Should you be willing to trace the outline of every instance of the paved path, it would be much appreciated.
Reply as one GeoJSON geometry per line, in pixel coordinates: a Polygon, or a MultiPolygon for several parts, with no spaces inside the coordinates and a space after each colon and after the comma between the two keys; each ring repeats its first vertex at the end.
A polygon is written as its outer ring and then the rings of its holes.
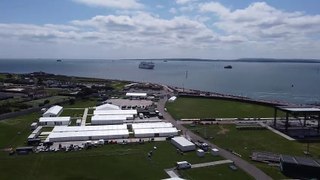
{"type": "Polygon", "coordinates": [[[234,164],[246,172],[254,178],[260,180],[269,180],[273,179],[255,166],[226,150],[219,147],[218,147],[210,142],[199,136],[190,131],[182,125],[172,118],[170,114],[164,111],[164,107],[166,100],[167,99],[161,99],[158,103],[158,109],[163,115],[165,119],[166,120],[172,123],[177,128],[182,131],[184,135],[188,136],[195,141],[201,141],[206,143],[212,147],[212,148],[216,148],[219,150],[219,154],[226,159],[228,159],[234,162],[234,164]]]}
{"type": "Polygon", "coordinates": [[[178,176],[180,175],[176,174],[175,170],[174,172],[175,168],[170,168],[172,169],[165,169],[165,171],[170,177],[171,178],[175,178],[180,177],[178,176]]]}
{"type": "Polygon", "coordinates": [[[199,168],[203,167],[212,166],[224,164],[229,164],[234,162],[230,160],[219,160],[221,161],[216,161],[204,163],[194,164],[191,165],[191,168],[199,168]]]}
{"type": "Polygon", "coordinates": [[[265,127],[271,131],[281,136],[290,141],[294,141],[296,140],[287,135],[269,126],[263,123],[258,123],[262,126],[265,127]]]}
{"type": "Polygon", "coordinates": [[[85,126],[86,125],[86,121],[88,113],[88,108],[85,108],[84,112],[81,123],[81,126],[85,126]]]}

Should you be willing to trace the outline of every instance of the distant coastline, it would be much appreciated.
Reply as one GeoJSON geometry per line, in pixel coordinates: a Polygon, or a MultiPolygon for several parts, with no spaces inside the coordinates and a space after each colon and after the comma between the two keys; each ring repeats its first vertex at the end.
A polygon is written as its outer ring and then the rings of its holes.
{"type": "MultiPolygon", "coordinates": [[[[232,62],[261,63],[320,63],[320,59],[292,59],[262,58],[249,58],[229,59],[211,59],[191,58],[133,58],[113,59],[93,58],[84,59],[70,58],[65,58],[63,59],[67,61],[70,60],[77,60],[81,61],[88,60],[94,60],[105,61],[103,60],[109,61],[126,60],[126,61],[130,60],[135,61],[163,61],[167,62],[172,61],[179,61],[194,62],[192,61],[201,62],[232,62]]],[[[0,62],[2,60],[48,60],[48,61],[52,60],[56,61],[58,59],[50,58],[0,58],[0,62]]]]}

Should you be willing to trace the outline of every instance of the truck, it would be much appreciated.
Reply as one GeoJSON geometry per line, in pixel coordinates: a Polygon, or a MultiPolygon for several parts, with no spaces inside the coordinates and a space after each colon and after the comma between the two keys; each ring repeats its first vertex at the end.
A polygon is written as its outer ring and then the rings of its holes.
{"type": "Polygon", "coordinates": [[[191,164],[189,162],[185,161],[179,161],[181,162],[176,162],[176,168],[179,169],[187,169],[191,168],[191,164]]]}

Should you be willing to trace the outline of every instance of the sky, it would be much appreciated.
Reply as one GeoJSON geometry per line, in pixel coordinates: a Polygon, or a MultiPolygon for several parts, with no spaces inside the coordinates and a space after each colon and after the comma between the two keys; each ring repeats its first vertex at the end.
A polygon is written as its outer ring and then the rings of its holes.
{"type": "Polygon", "coordinates": [[[0,0],[0,58],[25,58],[96,59],[165,58],[190,58],[223,59],[252,58],[320,59],[320,0],[267,0],[263,1],[243,0],[111,0],[0,0]]]}

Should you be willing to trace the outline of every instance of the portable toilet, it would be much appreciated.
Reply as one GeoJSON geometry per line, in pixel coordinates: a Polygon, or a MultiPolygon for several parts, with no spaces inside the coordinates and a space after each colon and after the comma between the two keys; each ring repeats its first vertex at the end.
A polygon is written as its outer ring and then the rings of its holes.
{"type": "Polygon", "coordinates": [[[219,150],[215,148],[211,149],[211,154],[214,156],[218,156],[219,154],[219,150]]]}
{"type": "Polygon", "coordinates": [[[205,154],[204,150],[200,149],[198,149],[197,152],[197,156],[199,157],[203,157],[205,154]]]}

